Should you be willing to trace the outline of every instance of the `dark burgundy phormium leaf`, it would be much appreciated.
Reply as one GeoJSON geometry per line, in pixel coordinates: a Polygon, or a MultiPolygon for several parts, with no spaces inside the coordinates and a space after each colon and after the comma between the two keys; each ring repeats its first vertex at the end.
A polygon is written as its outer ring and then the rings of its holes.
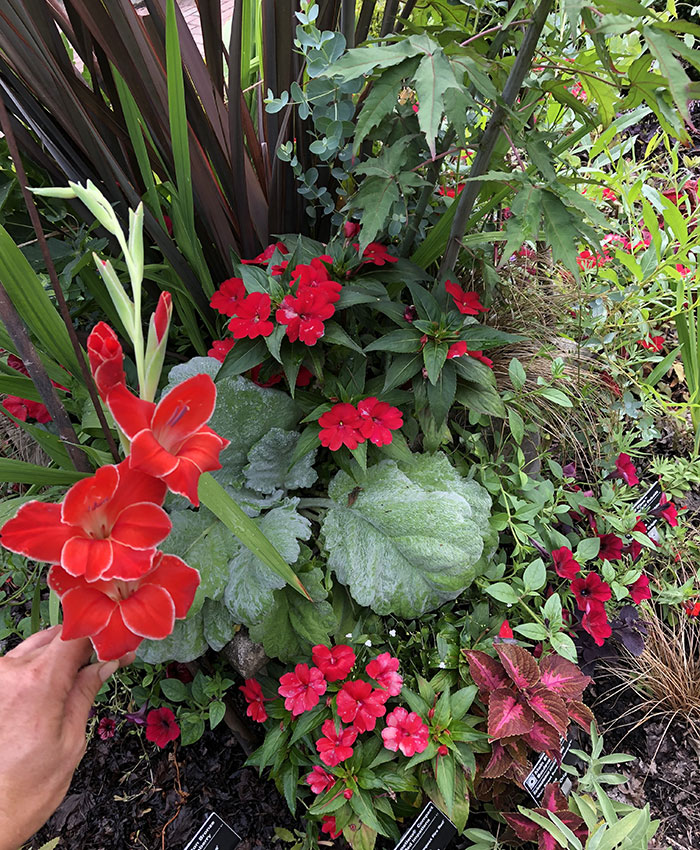
{"type": "Polygon", "coordinates": [[[576,665],[556,654],[543,657],[540,661],[540,677],[541,684],[565,699],[579,699],[592,680],[583,674],[576,665]]]}
{"type": "Polygon", "coordinates": [[[487,701],[490,693],[495,690],[510,686],[511,682],[501,664],[495,659],[480,650],[464,651],[468,661],[471,676],[480,691],[480,696],[487,701]]]}
{"type": "Polygon", "coordinates": [[[522,690],[536,685],[540,679],[540,675],[536,660],[529,652],[520,646],[508,644],[497,644],[495,647],[505,671],[517,688],[522,690]]]}
{"type": "Polygon", "coordinates": [[[489,703],[488,724],[488,733],[490,737],[498,739],[516,735],[523,735],[530,731],[533,727],[535,719],[533,712],[527,705],[520,702],[518,698],[511,690],[501,689],[492,692],[489,703]]]}

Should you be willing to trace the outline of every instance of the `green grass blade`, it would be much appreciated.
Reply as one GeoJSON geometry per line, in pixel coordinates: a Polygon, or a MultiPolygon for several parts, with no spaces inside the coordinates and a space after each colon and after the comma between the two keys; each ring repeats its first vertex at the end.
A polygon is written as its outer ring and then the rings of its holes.
{"type": "Polygon", "coordinates": [[[13,459],[0,458],[0,483],[18,483],[48,485],[71,485],[84,478],[90,474],[69,470],[46,468],[35,464],[13,459]]]}
{"type": "Polygon", "coordinates": [[[166,61],[168,88],[168,99],[170,130],[178,198],[179,209],[185,225],[193,232],[195,227],[188,125],[186,109],[183,71],[174,0],[168,0],[166,18],[166,61]]]}

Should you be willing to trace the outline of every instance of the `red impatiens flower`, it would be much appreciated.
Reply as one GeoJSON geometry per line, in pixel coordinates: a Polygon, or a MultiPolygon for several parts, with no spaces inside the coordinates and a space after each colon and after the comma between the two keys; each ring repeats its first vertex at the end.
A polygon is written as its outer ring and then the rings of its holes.
{"type": "MultiPolygon", "coordinates": [[[[371,242],[366,247],[362,255],[362,263],[370,263],[381,267],[387,263],[394,263],[398,262],[398,258],[390,254],[385,246],[377,242],[371,242]]],[[[353,247],[359,251],[359,244],[355,243],[353,247]]]]}
{"type": "Polygon", "coordinates": [[[577,255],[577,264],[582,270],[595,268],[606,264],[612,258],[607,254],[595,254],[589,249],[585,249],[577,255]]]}
{"type": "Polygon", "coordinates": [[[309,668],[308,664],[297,664],[294,671],[282,675],[278,692],[280,696],[285,697],[285,708],[295,716],[312,709],[318,704],[320,696],[326,692],[327,684],[321,670],[314,667],[309,668]]]}
{"type": "Polygon", "coordinates": [[[346,221],[343,226],[343,232],[346,239],[350,239],[355,238],[359,234],[361,227],[360,223],[356,222],[346,221]]]}
{"type": "Polygon", "coordinates": [[[277,249],[283,254],[288,254],[289,252],[287,248],[283,242],[279,241],[278,242],[268,245],[264,251],[252,259],[240,261],[244,264],[254,264],[267,265],[268,262],[272,257],[277,249]]]}
{"type": "Polygon", "coordinates": [[[260,684],[254,679],[246,679],[244,685],[238,688],[243,694],[248,704],[246,714],[258,723],[262,723],[269,718],[264,706],[265,699],[260,684]]]}
{"type": "Polygon", "coordinates": [[[700,617],[700,600],[695,601],[689,600],[683,603],[683,607],[685,612],[688,617],[695,618],[700,617]]]}
{"type": "Polygon", "coordinates": [[[641,575],[635,582],[628,586],[629,593],[632,600],[636,605],[647,599],[651,599],[651,593],[649,585],[649,580],[647,576],[641,575]]]}
{"type": "Polygon", "coordinates": [[[299,370],[296,380],[296,387],[303,387],[308,386],[313,379],[314,375],[309,369],[302,365],[299,370]]]}
{"type": "Polygon", "coordinates": [[[554,563],[555,571],[560,577],[573,580],[579,572],[581,568],[580,564],[574,559],[572,551],[567,546],[563,546],[558,549],[551,552],[554,563]]]}
{"type": "Polygon", "coordinates": [[[603,199],[613,201],[617,201],[617,197],[616,193],[612,190],[606,187],[602,188],[602,195],[603,199]]]}
{"type": "Polygon", "coordinates": [[[332,648],[319,644],[312,648],[312,661],[321,671],[328,682],[333,682],[346,678],[354,665],[356,657],[352,648],[347,645],[338,645],[332,648]]]}
{"type": "Polygon", "coordinates": [[[570,589],[574,594],[578,606],[581,611],[586,611],[593,605],[603,606],[611,597],[612,592],[610,586],[600,578],[599,574],[591,572],[584,579],[583,577],[575,578],[571,583],[570,589]]]}
{"type": "Polygon", "coordinates": [[[369,440],[376,445],[381,446],[391,443],[393,436],[390,431],[400,429],[403,423],[402,414],[399,409],[379,400],[375,397],[369,397],[359,402],[357,408],[361,421],[360,432],[364,438],[369,440]]]}
{"type": "Polygon", "coordinates": [[[329,302],[323,290],[311,287],[300,289],[297,296],[289,295],[285,296],[276,312],[275,317],[279,323],[287,326],[286,333],[290,341],[294,342],[298,339],[308,346],[313,346],[324,334],[325,330],[324,321],[331,317],[335,311],[333,304],[329,302]]]}
{"type": "Polygon", "coordinates": [[[471,357],[477,360],[490,368],[493,368],[493,361],[485,356],[481,350],[477,351],[471,351],[467,350],[466,354],[471,357]]]}
{"type": "Polygon", "coordinates": [[[259,336],[267,337],[272,334],[274,327],[272,322],[268,320],[271,312],[271,301],[269,293],[253,292],[241,301],[236,310],[236,314],[230,321],[228,326],[236,340],[247,337],[253,339],[259,336]]]}
{"type": "Polygon", "coordinates": [[[584,629],[594,640],[597,646],[602,646],[605,640],[612,635],[612,630],[605,609],[603,605],[594,604],[589,607],[582,616],[582,625],[584,629]]]}
{"type": "Polygon", "coordinates": [[[281,382],[284,377],[282,373],[275,372],[269,373],[267,379],[261,379],[260,374],[263,368],[263,364],[259,364],[250,371],[250,379],[260,387],[267,388],[271,387],[281,382]]]}
{"type": "Polygon", "coordinates": [[[335,777],[327,772],[319,764],[312,767],[312,772],[306,776],[305,781],[310,786],[313,793],[319,795],[330,789],[335,783],[335,777]]]}
{"type": "Polygon", "coordinates": [[[467,353],[467,343],[464,341],[459,341],[454,343],[448,348],[447,359],[451,359],[463,356],[467,353]]]}
{"type": "Polygon", "coordinates": [[[173,713],[168,707],[160,707],[162,708],[152,710],[148,713],[146,723],[146,738],[161,748],[166,747],[169,742],[178,738],[180,734],[180,729],[173,713]]]}
{"type": "Polygon", "coordinates": [[[413,712],[408,712],[404,707],[396,707],[386,718],[386,726],[381,733],[385,748],[395,752],[399,750],[407,757],[411,757],[415,754],[423,752],[427,748],[429,741],[429,729],[419,715],[413,712]]]}
{"type": "Polygon", "coordinates": [[[615,462],[616,471],[616,475],[623,479],[629,486],[634,486],[640,483],[637,476],[635,467],[629,455],[621,452],[615,462]]]}
{"type": "Polygon", "coordinates": [[[104,401],[113,388],[117,386],[127,387],[123,365],[123,354],[122,347],[116,334],[105,322],[99,322],[92,330],[87,341],[87,351],[91,369],[100,396],[104,401]]]}
{"type": "Polygon", "coordinates": [[[68,491],[61,505],[32,501],[22,505],[14,518],[5,523],[0,532],[0,542],[7,548],[32,559],[57,563],[70,575],[83,577],[90,582],[103,578],[130,580],[144,575],[151,567],[156,547],[169,534],[172,525],[161,505],[166,489],[163,483],[130,468],[127,459],[117,466],[107,465],[98,469],[95,475],[77,482],[68,491]]]}
{"type": "Polygon", "coordinates": [[[663,349],[664,341],[664,337],[660,335],[651,337],[645,340],[637,340],[638,344],[650,351],[659,352],[663,349]]]}
{"type": "Polygon", "coordinates": [[[368,676],[374,680],[383,689],[391,696],[396,696],[400,694],[403,684],[403,679],[398,672],[399,666],[399,659],[393,656],[388,652],[383,652],[367,664],[365,669],[368,676]]]}
{"type": "Polygon", "coordinates": [[[506,618],[502,623],[498,633],[498,638],[504,641],[513,640],[514,638],[514,634],[512,629],[506,618]]]}
{"type": "Polygon", "coordinates": [[[101,662],[117,659],[138,647],[144,638],[160,640],[172,633],[175,619],[184,619],[191,605],[200,580],[198,571],[190,567],[177,557],[158,552],[153,560],[153,567],[145,574],[133,581],[111,580],[96,580],[88,583],[83,576],[72,576],[59,565],[52,566],[48,574],[47,584],[61,599],[64,617],[62,640],[89,637],[101,662]]]}
{"type": "Polygon", "coordinates": [[[331,840],[334,840],[342,835],[342,830],[338,830],[336,826],[336,820],[335,816],[329,815],[325,815],[322,819],[321,831],[329,834],[331,840]]]}
{"type": "Polygon", "coordinates": [[[216,359],[223,363],[225,360],[226,356],[233,348],[235,344],[235,340],[232,338],[228,338],[223,340],[217,340],[213,341],[212,346],[207,352],[208,356],[216,359]]]}
{"type": "Polygon", "coordinates": [[[198,374],[177,385],[161,398],[158,404],[139,399],[123,388],[117,388],[110,393],[108,405],[118,425],[131,441],[129,460],[131,468],[139,470],[163,481],[171,491],[185,496],[197,507],[199,503],[197,491],[199,479],[202,473],[221,468],[218,455],[230,442],[205,425],[213,414],[216,398],[216,386],[209,375],[198,374]]]}
{"type": "Polygon", "coordinates": [[[355,728],[360,732],[372,731],[375,727],[377,718],[383,716],[386,712],[385,703],[389,697],[389,692],[382,690],[374,690],[371,684],[362,680],[347,681],[338,693],[336,699],[338,714],[341,720],[346,723],[354,723],[355,728]]]}
{"type": "Polygon", "coordinates": [[[246,292],[243,279],[235,277],[224,281],[213,295],[210,301],[210,306],[223,315],[231,317],[235,315],[246,296],[246,292]]]}
{"type": "Polygon", "coordinates": [[[322,445],[333,451],[338,450],[343,444],[352,450],[365,440],[360,430],[363,421],[355,407],[349,403],[342,402],[334,405],[332,409],[322,414],[318,421],[322,429],[319,434],[319,439],[322,445]]]}
{"type": "Polygon", "coordinates": [[[452,297],[455,305],[461,314],[476,316],[481,312],[487,312],[489,308],[484,307],[479,301],[479,297],[476,292],[466,291],[462,290],[459,285],[448,280],[445,283],[445,289],[452,297]]]}
{"type": "Polygon", "coordinates": [[[353,753],[353,746],[359,731],[354,727],[336,729],[335,721],[328,719],[321,725],[323,737],[316,741],[316,748],[322,761],[328,766],[332,767],[351,757],[353,753]]]}
{"type": "Polygon", "coordinates": [[[333,304],[339,300],[342,287],[340,283],[330,278],[328,268],[324,263],[333,263],[333,258],[328,255],[322,255],[312,259],[309,264],[298,264],[291,272],[290,287],[297,283],[297,295],[306,290],[311,290],[318,294],[322,294],[326,301],[333,304]]]}
{"type": "Polygon", "coordinates": [[[52,418],[47,408],[41,402],[37,402],[12,395],[8,395],[2,402],[2,406],[6,411],[17,419],[25,422],[29,419],[33,419],[37,422],[43,424],[50,422],[52,418]]]}
{"type": "Polygon", "coordinates": [[[598,535],[600,542],[600,549],[598,555],[599,559],[608,561],[621,560],[623,548],[623,540],[616,535],[612,533],[598,535]]]}

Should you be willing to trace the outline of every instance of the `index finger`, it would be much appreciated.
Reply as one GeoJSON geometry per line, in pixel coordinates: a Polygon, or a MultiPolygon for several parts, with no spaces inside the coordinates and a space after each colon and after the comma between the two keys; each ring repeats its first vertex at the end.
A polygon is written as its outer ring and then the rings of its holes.
{"type": "Polygon", "coordinates": [[[6,653],[4,657],[19,658],[23,657],[34,651],[35,651],[48,644],[59,634],[61,626],[53,626],[53,627],[36,632],[22,642],[16,647],[6,653]]]}

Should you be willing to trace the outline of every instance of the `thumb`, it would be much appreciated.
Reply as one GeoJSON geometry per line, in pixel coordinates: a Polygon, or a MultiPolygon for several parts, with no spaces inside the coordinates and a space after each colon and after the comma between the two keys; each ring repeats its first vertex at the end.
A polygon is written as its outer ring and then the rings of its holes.
{"type": "Polygon", "coordinates": [[[119,668],[119,661],[115,660],[102,663],[92,664],[82,668],[77,675],[72,688],[67,697],[65,711],[65,718],[66,724],[79,730],[83,735],[86,726],[90,710],[100,689],[104,683],[119,668]]]}

